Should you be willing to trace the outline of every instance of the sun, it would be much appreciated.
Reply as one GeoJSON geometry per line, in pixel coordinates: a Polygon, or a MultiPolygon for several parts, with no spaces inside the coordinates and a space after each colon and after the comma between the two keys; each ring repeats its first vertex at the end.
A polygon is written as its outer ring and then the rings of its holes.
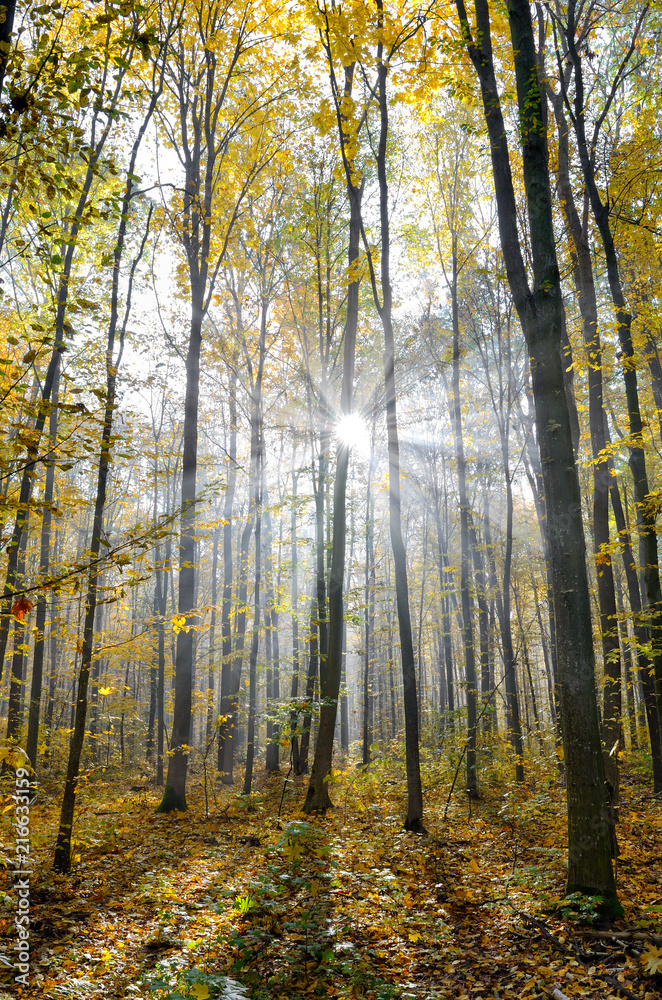
{"type": "Polygon", "coordinates": [[[352,412],[341,417],[336,423],[334,431],[336,437],[342,444],[346,445],[350,448],[356,448],[362,452],[368,453],[370,449],[370,438],[368,426],[363,418],[357,412],[352,412]]]}

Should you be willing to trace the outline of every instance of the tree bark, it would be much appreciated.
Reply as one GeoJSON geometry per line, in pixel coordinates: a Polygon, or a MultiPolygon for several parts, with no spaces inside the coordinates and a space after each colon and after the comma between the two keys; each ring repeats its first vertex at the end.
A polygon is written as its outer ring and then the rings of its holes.
{"type": "MultiPolygon", "coordinates": [[[[262,503],[263,498],[262,485],[262,467],[264,447],[261,420],[261,396],[257,405],[259,438],[256,465],[257,494],[255,500],[255,563],[254,586],[254,607],[251,645],[249,659],[249,695],[245,776],[242,795],[251,795],[255,750],[255,732],[257,697],[257,663],[259,640],[261,607],[260,602],[261,579],[262,503]]],[[[258,383],[261,389],[261,376],[258,383]]]]}
{"type": "MultiPolygon", "coordinates": [[[[389,468],[389,524],[393,557],[397,608],[400,638],[405,720],[405,741],[408,802],[405,829],[423,833],[423,803],[419,751],[419,711],[416,688],[416,677],[408,587],[406,554],[402,532],[400,476],[400,455],[397,417],[394,338],[392,322],[392,292],[390,280],[390,230],[386,161],[388,134],[387,65],[383,57],[383,42],[380,35],[378,46],[378,101],[380,117],[380,130],[376,161],[379,186],[381,249],[380,267],[382,301],[380,306],[375,284],[372,289],[384,332],[384,375],[389,468]]],[[[383,29],[383,13],[382,0],[377,0],[378,26],[383,29]]]]}
{"type": "Polygon", "coordinates": [[[610,801],[617,805],[619,794],[618,746],[621,730],[621,666],[613,569],[610,546],[609,511],[609,491],[611,483],[605,427],[602,378],[602,353],[598,321],[598,309],[593,273],[590,242],[586,224],[582,225],[575,201],[570,176],[568,128],[563,111],[563,96],[551,93],[550,98],[556,120],[558,141],[557,173],[559,198],[572,241],[571,253],[575,285],[577,289],[582,320],[582,333],[587,359],[589,399],[589,423],[593,463],[593,534],[605,682],[603,700],[602,726],[605,745],[605,771],[610,801]]]}
{"type": "MultiPolygon", "coordinates": [[[[47,598],[44,594],[37,604],[36,615],[36,632],[34,648],[26,751],[34,769],[37,770],[37,749],[43,676],[43,669],[46,640],[46,622],[47,598]]],[[[50,562],[50,551],[55,472],[55,452],[57,440],[59,391],[59,379],[56,374],[51,394],[51,409],[49,423],[49,435],[53,461],[47,466],[42,505],[43,510],[39,562],[39,574],[44,580],[48,577],[50,562]]],[[[51,632],[54,625],[51,620],[51,632]]]]}
{"type": "MultiPolygon", "coordinates": [[[[307,812],[325,812],[331,804],[327,778],[332,766],[333,744],[342,668],[342,651],[344,620],[343,609],[343,587],[345,571],[346,507],[346,490],[349,460],[349,446],[341,441],[338,446],[333,498],[333,531],[331,561],[328,589],[328,606],[329,626],[328,651],[323,680],[321,675],[319,729],[309,784],[303,808],[307,812]]],[[[346,132],[347,124],[341,114],[341,96],[335,82],[331,52],[329,47],[327,54],[337,109],[341,151],[346,173],[350,215],[348,258],[350,274],[359,257],[360,235],[360,210],[363,187],[355,185],[347,151],[352,139],[346,132]]],[[[344,332],[341,414],[348,415],[352,409],[356,336],[359,310],[359,279],[354,277],[349,281],[344,332]]],[[[345,68],[344,96],[351,96],[354,68],[353,64],[345,68]]]]}
{"type": "Polygon", "coordinates": [[[555,247],[545,121],[529,5],[527,0],[507,0],[520,115],[520,140],[533,263],[534,289],[529,286],[517,228],[518,216],[505,126],[496,81],[492,51],[490,15],[487,0],[475,0],[477,42],[473,39],[463,0],[456,0],[462,33],[480,83],[485,118],[489,135],[501,241],[508,280],[528,346],[544,487],[555,616],[559,688],[567,786],[569,852],[567,891],[603,896],[603,909],[612,915],[623,914],[617,899],[611,859],[610,823],[604,792],[604,770],[596,698],[590,604],[579,486],[573,450],[571,424],[565,386],[562,350],[562,301],[555,247]]]}
{"type": "Polygon", "coordinates": [[[117,375],[123,352],[125,335],[131,308],[131,298],[135,271],[144,252],[151,222],[152,207],[149,211],[141,245],[131,267],[123,321],[118,334],[120,269],[133,194],[135,164],[141,142],[157,103],[159,90],[155,89],[146,114],[133,145],[122,204],[117,238],[113,255],[113,277],[110,315],[106,353],[106,396],[98,467],[97,484],[90,548],[90,567],[88,575],[82,645],[73,730],[69,753],[58,835],[54,855],[54,869],[61,872],[69,872],[71,860],[71,841],[80,764],[84,741],[88,703],[88,686],[94,648],[94,627],[97,603],[98,580],[102,570],[99,564],[108,478],[113,444],[113,419],[116,406],[116,391],[117,375]],[[116,337],[118,341],[117,357],[115,353],[116,337]]]}
{"type": "MultiPolygon", "coordinates": [[[[228,455],[228,467],[223,512],[223,586],[221,620],[222,646],[221,693],[219,710],[218,767],[219,772],[224,772],[225,744],[230,737],[230,724],[232,716],[233,674],[232,651],[232,627],[231,623],[233,578],[232,522],[237,470],[237,375],[238,349],[234,350],[231,364],[229,394],[229,417],[230,429],[228,455]]],[[[240,332],[241,302],[237,299],[237,324],[240,332]]]]}
{"type": "MultiPolygon", "coordinates": [[[[593,215],[599,231],[606,261],[608,282],[616,315],[620,348],[620,356],[629,422],[629,465],[633,480],[637,514],[644,551],[644,572],[648,602],[651,614],[651,632],[658,714],[662,706],[662,591],[660,580],[656,526],[656,506],[650,495],[646,458],[643,442],[643,425],[639,401],[637,365],[632,338],[632,316],[627,308],[620,275],[618,256],[611,228],[609,203],[602,200],[598,188],[594,162],[586,135],[586,115],[582,57],[577,47],[575,35],[578,27],[576,0],[569,0],[567,11],[567,25],[563,32],[569,58],[572,64],[575,85],[573,123],[582,171],[593,215]]],[[[636,45],[636,35],[630,46],[630,56],[634,53],[636,45]]],[[[612,700],[617,698],[614,681],[612,700]]]]}

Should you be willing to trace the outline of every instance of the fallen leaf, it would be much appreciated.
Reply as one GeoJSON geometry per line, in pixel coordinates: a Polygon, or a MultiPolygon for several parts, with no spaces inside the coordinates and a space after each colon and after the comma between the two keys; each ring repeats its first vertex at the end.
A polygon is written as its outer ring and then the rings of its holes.
{"type": "Polygon", "coordinates": [[[651,974],[662,973],[662,947],[657,947],[651,944],[647,948],[641,955],[641,960],[647,972],[651,974]]]}

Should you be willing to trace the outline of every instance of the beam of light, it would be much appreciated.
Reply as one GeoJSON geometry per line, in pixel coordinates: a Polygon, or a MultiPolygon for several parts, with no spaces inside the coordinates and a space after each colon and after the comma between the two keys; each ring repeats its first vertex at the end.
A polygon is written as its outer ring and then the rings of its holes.
{"type": "Polygon", "coordinates": [[[370,435],[368,427],[363,418],[355,412],[344,415],[335,423],[334,434],[339,441],[351,449],[356,449],[362,454],[367,455],[370,451],[370,435]]]}

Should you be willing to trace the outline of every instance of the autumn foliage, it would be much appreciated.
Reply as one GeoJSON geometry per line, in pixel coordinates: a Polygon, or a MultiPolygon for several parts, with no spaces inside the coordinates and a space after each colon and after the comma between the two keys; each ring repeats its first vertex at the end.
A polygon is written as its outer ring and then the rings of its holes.
{"type": "Polygon", "coordinates": [[[406,0],[29,0],[0,9],[0,999],[273,1000],[332,997],[377,1000],[653,999],[662,985],[660,855],[662,776],[662,594],[659,535],[662,506],[662,35],[657,4],[406,0]]]}

